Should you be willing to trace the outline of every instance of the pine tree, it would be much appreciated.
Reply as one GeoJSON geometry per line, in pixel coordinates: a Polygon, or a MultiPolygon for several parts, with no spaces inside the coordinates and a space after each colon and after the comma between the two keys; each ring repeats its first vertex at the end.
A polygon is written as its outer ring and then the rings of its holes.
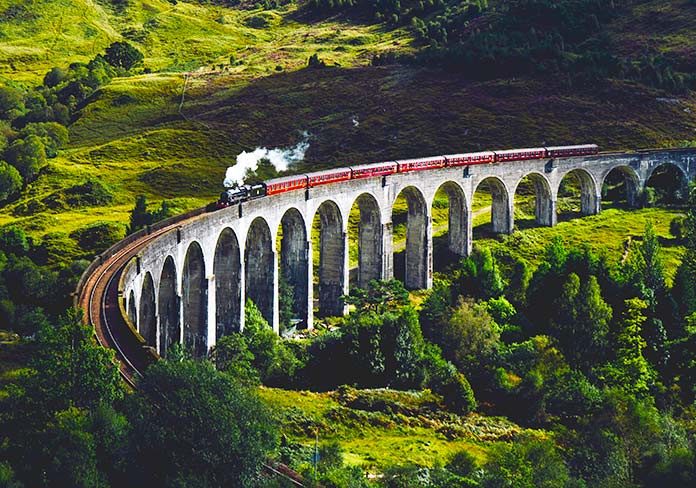
{"type": "Polygon", "coordinates": [[[637,298],[633,298],[625,301],[625,310],[619,322],[616,338],[616,360],[607,369],[608,381],[618,387],[636,396],[644,396],[648,394],[654,377],[652,370],[643,353],[647,345],[641,334],[641,329],[646,320],[644,312],[649,306],[646,302],[637,298]]]}

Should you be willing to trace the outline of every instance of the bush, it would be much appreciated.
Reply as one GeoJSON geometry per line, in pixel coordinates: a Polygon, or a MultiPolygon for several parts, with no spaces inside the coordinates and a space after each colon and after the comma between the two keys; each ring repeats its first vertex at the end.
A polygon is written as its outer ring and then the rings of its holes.
{"type": "Polygon", "coordinates": [[[109,64],[115,67],[124,69],[128,71],[142,62],[144,58],[143,54],[137,49],[127,42],[118,41],[111,44],[106,50],[106,54],[104,57],[109,64]]]}
{"type": "Polygon", "coordinates": [[[125,231],[123,225],[111,222],[97,222],[81,228],[70,234],[70,237],[77,240],[79,246],[86,251],[92,252],[96,254],[100,253],[107,249],[124,237],[125,231]]]}
{"type": "Polygon", "coordinates": [[[0,202],[4,202],[9,200],[13,197],[18,194],[21,189],[23,184],[21,175],[16,168],[3,161],[0,161],[0,202]]]}
{"type": "Polygon", "coordinates": [[[46,152],[45,147],[41,138],[35,135],[30,135],[23,139],[16,139],[10,146],[6,152],[6,156],[9,163],[13,165],[19,172],[26,182],[31,182],[38,176],[39,172],[46,164],[46,152]]]}

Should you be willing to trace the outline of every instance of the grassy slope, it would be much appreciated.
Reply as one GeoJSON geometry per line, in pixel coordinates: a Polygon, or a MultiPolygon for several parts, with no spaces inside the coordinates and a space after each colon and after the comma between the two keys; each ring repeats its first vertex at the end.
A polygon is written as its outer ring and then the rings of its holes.
{"type": "MultiPolygon", "coordinates": [[[[182,210],[206,203],[217,195],[225,170],[241,150],[294,144],[306,129],[313,136],[304,169],[391,158],[495,147],[594,141],[606,148],[666,146],[693,139],[696,128],[696,96],[665,100],[666,94],[625,83],[613,83],[605,87],[569,88],[550,80],[511,80],[475,83],[448,73],[405,67],[366,68],[370,54],[387,49],[409,49],[410,36],[404,30],[388,31],[379,26],[354,25],[333,18],[309,21],[293,4],[284,10],[264,12],[180,3],[174,6],[164,0],[132,0],[123,12],[90,0],[33,0],[30,17],[0,23],[0,72],[10,79],[37,82],[48,67],[91,58],[112,41],[126,36],[146,53],[145,66],[166,72],[116,80],[96,94],[71,128],[71,144],[17,202],[0,211],[0,224],[18,221],[37,237],[58,228],[67,233],[97,220],[125,221],[136,193],[145,193],[150,199],[175,198],[174,207],[182,210]],[[116,192],[116,201],[109,207],[27,212],[26,208],[52,191],[81,182],[88,176],[99,177],[116,192]],[[337,67],[321,70],[300,69],[313,52],[337,67]],[[269,26],[258,30],[245,25],[249,17],[261,15],[268,19],[269,26]],[[204,66],[226,62],[232,53],[240,63],[213,71],[204,66]]],[[[633,35],[628,27],[616,33],[621,42],[633,35]]],[[[0,0],[2,12],[16,0],[0,0]]],[[[682,28],[674,36],[688,36],[682,28]]]]}
{"type": "Polygon", "coordinates": [[[313,445],[318,434],[320,442],[338,440],[344,451],[344,460],[349,464],[358,465],[372,472],[388,466],[402,465],[408,462],[419,465],[431,466],[437,463],[441,464],[457,451],[464,450],[469,452],[480,462],[485,460],[487,451],[493,443],[508,441],[521,432],[521,428],[505,419],[475,415],[461,417],[453,415],[446,418],[433,418],[423,415],[388,414],[348,408],[341,403],[334,392],[320,393],[260,388],[260,396],[271,406],[280,420],[284,434],[292,441],[309,446],[313,445]]]}

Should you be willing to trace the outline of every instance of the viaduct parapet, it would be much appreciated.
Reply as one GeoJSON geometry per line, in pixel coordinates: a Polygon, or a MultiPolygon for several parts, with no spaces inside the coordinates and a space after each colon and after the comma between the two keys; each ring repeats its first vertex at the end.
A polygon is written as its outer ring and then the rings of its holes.
{"type": "Polygon", "coordinates": [[[601,188],[608,173],[618,168],[625,177],[629,205],[635,205],[655,169],[665,164],[677,167],[685,185],[696,177],[696,149],[607,153],[592,156],[508,162],[416,172],[343,182],[261,198],[185,220],[146,243],[128,263],[120,276],[119,295],[130,321],[147,343],[162,355],[175,343],[183,343],[197,355],[204,355],[221,336],[244,328],[244,304],[247,298],[253,300],[276,332],[279,328],[279,276],[293,287],[296,314],[311,328],[315,313],[325,316],[346,313],[341,297],[349,291],[348,220],[353,207],[359,208],[357,285],[364,286],[372,279],[393,278],[393,206],[400,194],[405,196],[408,204],[404,282],[408,289],[423,289],[432,286],[432,210],[435,193],[442,188],[449,197],[449,249],[460,257],[470,254],[472,246],[472,199],[480,184],[487,183],[492,195],[492,228],[495,233],[512,233],[514,228],[514,194],[522,178],[530,177],[536,194],[536,223],[541,226],[555,226],[557,219],[556,203],[562,179],[575,174],[581,189],[581,214],[592,215],[601,212],[601,188]],[[312,225],[319,215],[319,262],[313,261],[312,225]],[[318,282],[315,288],[314,267],[318,266],[318,282]]]}

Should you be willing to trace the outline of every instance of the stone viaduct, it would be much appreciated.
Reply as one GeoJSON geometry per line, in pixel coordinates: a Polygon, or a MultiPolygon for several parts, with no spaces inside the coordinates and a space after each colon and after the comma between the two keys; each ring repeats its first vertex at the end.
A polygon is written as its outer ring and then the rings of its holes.
{"type": "Polygon", "coordinates": [[[449,197],[449,249],[460,257],[470,254],[472,246],[472,199],[480,184],[487,183],[492,195],[491,219],[494,233],[513,233],[514,195],[521,180],[526,177],[533,182],[536,198],[536,223],[542,226],[555,226],[557,219],[556,203],[562,179],[574,174],[581,187],[581,214],[590,216],[601,211],[601,189],[606,176],[616,168],[624,174],[628,203],[634,205],[655,169],[665,164],[677,167],[684,186],[696,176],[696,150],[660,150],[629,153],[605,153],[593,156],[508,162],[424,171],[343,182],[251,200],[235,206],[205,214],[185,222],[149,243],[122,271],[119,289],[128,317],[145,341],[163,356],[173,343],[183,343],[197,355],[204,355],[222,335],[244,328],[244,304],[247,298],[253,300],[276,332],[279,328],[279,273],[294,289],[295,313],[311,328],[315,311],[322,316],[344,314],[346,310],[340,297],[349,290],[348,223],[351,208],[359,208],[357,285],[363,286],[372,279],[393,278],[392,210],[398,195],[405,195],[408,204],[405,258],[405,286],[410,289],[429,288],[432,283],[432,206],[436,192],[442,188],[449,197]],[[318,282],[315,290],[312,231],[317,214],[319,238],[318,282]]]}

